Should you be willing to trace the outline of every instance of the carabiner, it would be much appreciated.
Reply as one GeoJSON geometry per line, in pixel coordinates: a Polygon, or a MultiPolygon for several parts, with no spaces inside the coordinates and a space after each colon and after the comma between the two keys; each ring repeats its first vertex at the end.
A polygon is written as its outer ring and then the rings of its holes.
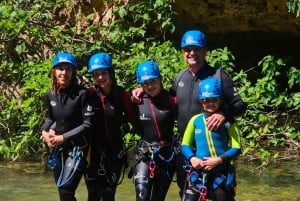
{"type": "Polygon", "coordinates": [[[202,201],[206,201],[207,189],[207,187],[205,186],[201,186],[199,189],[200,196],[200,200],[202,201]]]}
{"type": "Polygon", "coordinates": [[[156,169],[156,163],[154,161],[150,161],[148,167],[149,165],[149,177],[152,178],[154,177],[155,167],[156,169]]]}

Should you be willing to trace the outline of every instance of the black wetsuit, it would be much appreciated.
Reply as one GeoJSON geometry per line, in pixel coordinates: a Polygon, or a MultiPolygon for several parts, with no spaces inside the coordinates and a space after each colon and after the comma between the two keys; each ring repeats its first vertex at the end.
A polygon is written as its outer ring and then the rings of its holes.
{"type": "Polygon", "coordinates": [[[92,141],[91,158],[91,165],[87,170],[85,176],[85,180],[88,191],[88,201],[115,201],[115,196],[116,188],[118,184],[122,169],[126,161],[126,153],[122,136],[121,126],[129,121],[136,129],[138,123],[137,112],[137,106],[131,103],[130,94],[121,87],[113,84],[110,95],[104,95],[99,87],[91,87],[90,91],[92,98],[92,102],[95,114],[93,121],[92,141]]]}
{"type": "MultiPolygon", "coordinates": [[[[199,103],[198,94],[198,87],[200,82],[204,79],[212,76],[217,78],[222,81],[224,98],[224,103],[221,109],[225,116],[227,121],[232,122],[234,121],[234,116],[243,114],[246,110],[246,105],[241,98],[236,89],[232,80],[229,76],[224,70],[210,67],[207,63],[204,66],[200,68],[198,72],[194,75],[186,68],[181,70],[178,74],[172,87],[172,93],[177,96],[178,110],[178,133],[182,136],[184,132],[188,122],[191,118],[193,116],[202,112],[202,108],[199,103]]],[[[180,189],[180,194],[182,197],[182,192],[184,188],[186,176],[185,170],[182,168],[185,163],[183,156],[180,153],[177,158],[177,183],[180,189]]]]}
{"type": "MultiPolygon", "coordinates": [[[[61,159],[60,155],[63,154],[63,161],[67,159],[69,152],[72,152],[74,146],[78,146],[82,147],[83,157],[76,172],[70,181],[65,185],[58,188],[61,201],[76,201],[75,195],[75,191],[80,181],[83,172],[87,164],[86,158],[88,143],[88,132],[91,126],[91,117],[93,114],[91,106],[89,106],[89,91],[79,86],[73,86],[61,90],[57,95],[51,90],[48,91],[46,97],[46,101],[48,109],[47,116],[43,129],[48,132],[52,125],[55,124],[55,130],[57,135],[63,135],[64,139],[64,143],[58,147],[62,148],[58,158],[61,159]]],[[[56,183],[60,176],[62,166],[61,165],[62,161],[58,160],[58,163],[53,170],[56,183]]]]}
{"type": "Polygon", "coordinates": [[[172,144],[173,140],[173,133],[174,123],[177,113],[176,99],[168,94],[163,90],[160,94],[153,98],[149,97],[147,94],[143,94],[143,100],[141,104],[139,104],[139,118],[141,123],[142,131],[141,140],[137,148],[136,163],[134,173],[134,180],[136,192],[136,201],[164,201],[175,170],[175,158],[172,144]]]}

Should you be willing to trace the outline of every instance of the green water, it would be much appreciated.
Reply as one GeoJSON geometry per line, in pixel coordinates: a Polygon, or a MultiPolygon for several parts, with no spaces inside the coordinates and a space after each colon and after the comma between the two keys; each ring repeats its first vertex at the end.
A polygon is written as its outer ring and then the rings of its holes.
{"type": "MultiPolygon", "coordinates": [[[[299,161],[284,161],[269,167],[261,173],[255,170],[255,165],[237,161],[236,165],[237,169],[237,181],[238,183],[236,201],[300,201],[300,172],[299,161]]],[[[52,178],[52,172],[48,172],[48,174],[43,174],[43,167],[38,163],[28,163],[22,162],[6,163],[0,162],[0,201],[58,201],[58,194],[52,178]]],[[[135,195],[133,182],[125,177],[123,183],[118,187],[118,191],[116,197],[116,201],[135,201],[135,195]]],[[[166,201],[179,201],[178,190],[175,182],[173,182],[167,196],[166,201]]],[[[86,200],[86,191],[83,179],[77,191],[78,201],[82,201],[86,200]]]]}

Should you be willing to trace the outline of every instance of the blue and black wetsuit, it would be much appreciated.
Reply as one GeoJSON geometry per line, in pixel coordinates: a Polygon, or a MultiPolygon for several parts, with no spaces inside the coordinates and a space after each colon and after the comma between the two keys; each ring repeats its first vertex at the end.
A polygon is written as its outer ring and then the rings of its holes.
{"type": "Polygon", "coordinates": [[[176,99],[166,93],[163,89],[160,94],[154,97],[151,97],[143,93],[142,102],[139,106],[139,117],[142,129],[141,134],[141,140],[137,148],[136,161],[134,172],[134,179],[136,191],[136,201],[164,201],[174,173],[175,167],[174,153],[172,144],[173,140],[173,132],[174,124],[177,114],[177,110],[176,99]]]}
{"type": "Polygon", "coordinates": [[[198,174],[199,176],[198,181],[202,179],[204,173],[207,175],[207,181],[202,181],[202,184],[191,183],[188,185],[183,198],[184,201],[198,201],[200,196],[198,186],[204,185],[208,188],[209,197],[214,201],[234,201],[234,190],[235,184],[233,167],[230,163],[232,159],[239,155],[241,147],[239,132],[234,122],[233,124],[227,123],[222,125],[215,131],[208,131],[206,124],[206,117],[204,113],[193,116],[190,121],[189,121],[182,140],[182,152],[186,159],[189,159],[194,156],[202,160],[206,157],[220,157],[224,163],[207,172],[198,169],[198,174]],[[194,149],[195,145],[196,152],[194,149]]]}
{"type": "MultiPolygon", "coordinates": [[[[191,117],[202,112],[202,108],[199,104],[198,95],[198,87],[200,82],[206,78],[211,76],[220,79],[222,82],[224,95],[224,103],[220,110],[226,116],[226,121],[233,122],[235,116],[242,115],[246,110],[246,105],[241,98],[236,89],[232,80],[229,76],[224,70],[211,67],[206,63],[195,75],[187,68],[180,71],[172,87],[171,94],[176,95],[178,106],[178,132],[181,137],[184,132],[188,122],[191,117]]],[[[182,196],[182,191],[185,185],[186,173],[183,167],[185,165],[185,161],[181,154],[177,154],[177,168],[176,172],[177,176],[177,183],[180,188],[180,193],[182,196]]]]}
{"type": "Polygon", "coordinates": [[[92,97],[92,103],[95,114],[93,121],[91,155],[91,165],[87,170],[85,176],[85,180],[88,191],[88,201],[98,201],[102,200],[109,201],[115,201],[115,196],[116,188],[118,184],[122,169],[127,161],[121,128],[123,124],[129,122],[137,129],[138,125],[137,106],[131,103],[130,94],[121,87],[114,84],[109,95],[104,95],[100,87],[95,86],[90,88],[90,92],[92,97]]]}
{"type": "MultiPolygon", "coordinates": [[[[48,91],[46,95],[47,113],[47,117],[43,129],[48,132],[52,125],[55,124],[55,130],[57,134],[63,135],[64,139],[64,143],[59,146],[60,151],[58,154],[63,154],[63,160],[66,160],[70,152],[72,152],[74,147],[77,146],[81,147],[81,151],[83,152],[83,159],[76,172],[70,181],[66,185],[59,187],[59,191],[60,199],[66,201],[75,201],[75,191],[80,181],[83,172],[87,164],[86,157],[89,140],[89,136],[88,136],[91,125],[91,117],[93,114],[92,108],[89,104],[89,94],[88,90],[76,85],[65,89],[61,89],[57,95],[52,89],[48,91]]],[[[53,170],[56,183],[59,179],[62,167],[60,162],[61,157],[58,157],[58,163],[53,170]]]]}

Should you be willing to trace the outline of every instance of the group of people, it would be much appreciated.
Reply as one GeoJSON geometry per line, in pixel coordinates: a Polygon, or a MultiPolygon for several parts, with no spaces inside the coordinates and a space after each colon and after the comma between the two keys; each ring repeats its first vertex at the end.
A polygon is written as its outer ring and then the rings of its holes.
{"type": "Polygon", "coordinates": [[[84,177],[88,193],[88,201],[114,201],[117,187],[126,163],[127,157],[121,129],[122,124],[129,122],[141,137],[136,147],[135,163],[132,169],[132,173],[137,201],[164,201],[175,172],[180,196],[183,201],[194,201],[210,199],[214,201],[234,201],[235,176],[232,161],[240,152],[240,144],[238,130],[234,121],[234,117],[245,113],[246,107],[235,87],[232,80],[224,70],[211,67],[205,62],[205,55],[207,50],[206,37],[200,30],[189,30],[182,37],[181,45],[183,56],[188,66],[179,72],[171,89],[167,90],[163,86],[163,80],[157,63],[152,60],[143,61],[136,68],[136,79],[141,87],[134,90],[130,93],[117,84],[111,56],[104,52],[97,53],[91,56],[88,63],[88,72],[92,74],[94,85],[87,89],[79,85],[76,79],[77,61],[70,52],[58,52],[54,58],[52,65],[52,86],[46,94],[46,101],[48,111],[41,137],[51,150],[51,154],[46,165],[53,170],[55,182],[58,188],[59,196],[61,201],[76,201],[75,192],[80,180],[84,177]],[[178,133],[175,139],[174,128],[176,120],[178,133]]]}

